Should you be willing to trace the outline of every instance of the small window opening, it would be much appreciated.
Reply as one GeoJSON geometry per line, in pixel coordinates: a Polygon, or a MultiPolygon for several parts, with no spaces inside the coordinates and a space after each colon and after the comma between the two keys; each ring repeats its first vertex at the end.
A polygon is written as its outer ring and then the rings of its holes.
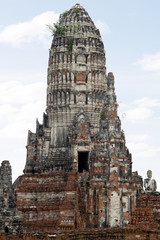
{"type": "Polygon", "coordinates": [[[5,233],[8,233],[9,231],[9,230],[8,226],[5,226],[5,233]]]}
{"type": "Polygon", "coordinates": [[[86,95],[86,106],[88,103],[88,95],[86,95]]]}
{"type": "Polygon", "coordinates": [[[83,170],[89,171],[87,170],[89,170],[88,161],[88,152],[78,152],[78,172],[83,172],[83,170]]]}

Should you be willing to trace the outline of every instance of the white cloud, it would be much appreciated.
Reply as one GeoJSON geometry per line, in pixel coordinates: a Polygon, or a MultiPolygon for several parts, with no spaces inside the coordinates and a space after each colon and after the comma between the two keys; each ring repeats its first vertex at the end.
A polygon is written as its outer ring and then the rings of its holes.
{"type": "Polygon", "coordinates": [[[129,103],[125,105],[124,104],[122,105],[120,104],[120,115],[122,120],[124,119],[133,121],[133,122],[141,120],[151,119],[151,117],[155,116],[155,114],[157,111],[156,107],[159,107],[160,105],[160,99],[144,97],[145,98],[138,99],[135,101],[131,103],[129,103]]]}
{"type": "Polygon", "coordinates": [[[135,101],[135,103],[142,107],[153,107],[160,106],[160,100],[158,99],[145,98],[147,97],[140,99],[135,101]]]}
{"type": "Polygon", "coordinates": [[[160,148],[159,147],[155,147],[151,145],[148,143],[149,137],[149,135],[145,134],[141,133],[143,134],[139,134],[129,135],[127,138],[127,145],[132,153],[135,159],[136,158],[143,158],[141,159],[147,158],[151,158],[156,156],[160,152],[160,148]]]}
{"type": "MultiPolygon", "coordinates": [[[[19,139],[23,139],[25,135],[26,135],[28,130],[35,132],[36,126],[36,119],[39,115],[40,118],[42,118],[43,111],[46,110],[42,107],[44,107],[44,102],[42,101],[38,101],[35,103],[30,103],[25,105],[21,108],[17,109],[18,110],[14,113],[16,114],[12,114],[12,120],[5,119],[7,120],[6,126],[2,126],[0,129],[0,139],[8,138],[9,139],[15,139],[13,140],[19,139]]],[[[8,113],[9,116],[10,112],[10,110],[8,113]]]]}
{"type": "Polygon", "coordinates": [[[135,121],[138,120],[142,120],[150,118],[153,114],[153,111],[148,108],[144,107],[136,107],[136,108],[129,110],[125,112],[126,118],[129,120],[135,121]]]}
{"type": "Polygon", "coordinates": [[[15,105],[21,105],[25,104],[29,102],[34,102],[38,101],[43,98],[44,99],[45,99],[45,95],[46,91],[45,92],[46,87],[46,83],[42,82],[38,82],[31,84],[25,84],[21,82],[17,81],[8,81],[10,82],[6,82],[0,83],[0,104],[11,104],[12,106],[15,105]]]}
{"type": "MultiPolygon", "coordinates": [[[[45,110],[46,105],[45,101],[46,97],[46,82],[37,82],[33,84],[31,83],[22,83],[22,77],[20,81],[11,81],[0,83],[0,139],[1,145],[0,160],[7,159],[9,160],[12,166],[14,180],[18,175],[22,174],[22,169],[24,169],[25,163],[25,159],[26,151],[25,147],[27,143],[27,136],[28,130],[35,132],[36,130],[36,119],[37,117],[41,123],[42,121],[42,117],[45,110]]],[[[35,76],[37,74],[32,74],[35,76]]],[[[28,76],[25,77],[28,78],[28,76]]]]}
{"type": "Polygon", "coordinates": [[[16,139],[24,137],[29,129],[35,132],[35,123],[37,117],[42,118],[42,115],[45,110],[45,104],[46,86],[43,82],[39,82],[32,84],[22,84],[21,82],[17,82],[13,82],[1,83],[0,86],[0,113],[1,111],[0,118],[0,139],[8,138],[12,138],[16,139]]]}
{"type": "MultiPolygon", "coordinates": [[[[38,72],[34,71],[28,71],[31,70],[26,68],[26,70],[17,71],[13,73],[14,72],[9,71],[4,74],[0,73],[0,84],[2,84],[1,87],[3,86],[3,87],[5,86],[10,82],[17,82],[21,83],[22,82],[28,84],[37,82],[41,82],[45,81],[46,84],[46,69],[39,69],[38,72]],[[5,84],[6,82],[6,85],[5,84]]],[[[2,93],[2,90],[1,91],[2,93]]]]}
{"type": "Polygon", "coordinates": [[[146,134],[134,134],[136,135],[131,135],[127,137],[127,140],[130,142],[141,142],[145,141],[150,137],[146,134]]]}
{"type": "Polygon", "coordinates": [[[158,156],[160,152],[160,148],[151,146],[149,144],[142,142],[128,142],[127,145],[129,148],[131,153],[132,151],[134,158],[150,158],[150,159],[155,157],[158,153],[158,156]]]}
{"type": "Polygon", "coordinates": [[[143,55],[145,56],[141,59],[140,59],[136,62],[133,64],[141,66],[142,69],[148,71],[155,71],[160,70],[160,52],[155,53],[157,54],[147,55],[143,55]]]}
{"type": "Polygon", "coordinates": [[[16,24],[9,25],[3,28],[0,32],[0,42],[3,43],[7,43],[11,44],[15,46],[19,46],[23,43],[30,43],[34,41],[41,41],[45,43],[47,41],[46,37],[50,34],[48,30],[46,25],[50,23],[51,24],[57,21],[59,14],[56,13],[52,11],[48,11],[38,15],[31,20],[27,22],[23,22],[16,24]]]}
{"type": "Polygon", "coordinates": [[[96,27],[99,29],[101,34],[107,35],[111,33],[109,26],[105,23],[99,20],[95,22],[96,27]]]}

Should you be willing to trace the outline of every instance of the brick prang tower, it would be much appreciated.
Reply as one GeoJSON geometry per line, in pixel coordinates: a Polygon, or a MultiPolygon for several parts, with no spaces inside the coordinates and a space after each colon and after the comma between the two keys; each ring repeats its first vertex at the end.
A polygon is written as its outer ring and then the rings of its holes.
{"type": "Polygon", "coordinates": [[[131,216],[136,204],[136,194],[142,190],[142,179],[136,172],[132,172],[132,166],[131,155],[125,144],[125,137],[124,133],[121,129],[121,123],[117,113],[118,106],[114,89],[114,76],[111,72],[106,75],[105,56],[104,46],[99,31],[96,27],[84,8],[77,3],[74,7],[60,15],[59,21],[55,26],[53,39],[49,55],[47,86],[47,105],[46,112],[43,116],[43,124],[40,124],[37,120],[36,133],[29,131],[28,136],[26,165],[24,171],[24,175],[20,176],[16,182],[17,208],[24,227],[29,231],[54,232],[57,228],[61,231],[66,231],[81,228],[103,228],[111,226],[121,226],[129,223],[131,216]]]}

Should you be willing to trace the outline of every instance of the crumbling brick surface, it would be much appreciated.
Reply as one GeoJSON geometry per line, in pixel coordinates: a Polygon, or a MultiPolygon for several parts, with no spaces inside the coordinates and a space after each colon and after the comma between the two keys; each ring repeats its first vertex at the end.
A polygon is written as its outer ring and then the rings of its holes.
{"type": "Polygon", "coordinates": [[[140,194],[137,199],[137,206],[133,213],[131,220],[131,223],[135,225],[139,225],[139,226],[143,225],[146,227],[154,229],[160,229],[160,193],[158,192],[154,192],[156,193],[152,193],[140,194]]]}
{"type": "Polygon", "coordinates": [[[10,234],[0,233],[0,239],[3,240],[49,240],[53,239],[58,240],[91,240],[89,239],[96,240],[125,240],[155,240],[160,239],[160,231],[146,230],[141,230],[138,228],[121,228],[115,229],[117,228],[110,228],[112,229],[96,230],[92,231],[94,230],[87,229],[84,231],[81,230],[68,233],[60,233],[50,234],[46,233],[42,234],[37,233],[35,234],[10,234]]]}
{"type": "Polygon", "coordinates": [[[59,226],[63,225],[64,220],[69,222],[66,226],[71,225],[71,229],[73,228],[74,218],[74,212],[76,196],[76,177],[77,173],[73,172],[66,174],[66,172],[55,172],[48,174],[27,174],[22,176],[16,189],[17,197],[17,209],[23,220],[22,225],[30,232],[34,231],[45,232],[54,232],[59,226]]]}

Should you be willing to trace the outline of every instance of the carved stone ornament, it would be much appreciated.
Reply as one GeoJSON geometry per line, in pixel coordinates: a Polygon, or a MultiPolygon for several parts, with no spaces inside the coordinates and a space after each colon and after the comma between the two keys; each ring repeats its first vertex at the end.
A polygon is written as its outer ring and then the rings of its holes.
{"type": "Polygon", "coordinates": [[[79,92],[76,97],[77,103],[80,104],[84,104],[86,100],[86,96],[85,93],[79,92]]]}
{"type": "Polygon", "coordinates": [[[82,72],[78,73],[77,73],[76,77],[76,81],[77,83],[82,82],[86,82],[86,74],[82,72]]]}

